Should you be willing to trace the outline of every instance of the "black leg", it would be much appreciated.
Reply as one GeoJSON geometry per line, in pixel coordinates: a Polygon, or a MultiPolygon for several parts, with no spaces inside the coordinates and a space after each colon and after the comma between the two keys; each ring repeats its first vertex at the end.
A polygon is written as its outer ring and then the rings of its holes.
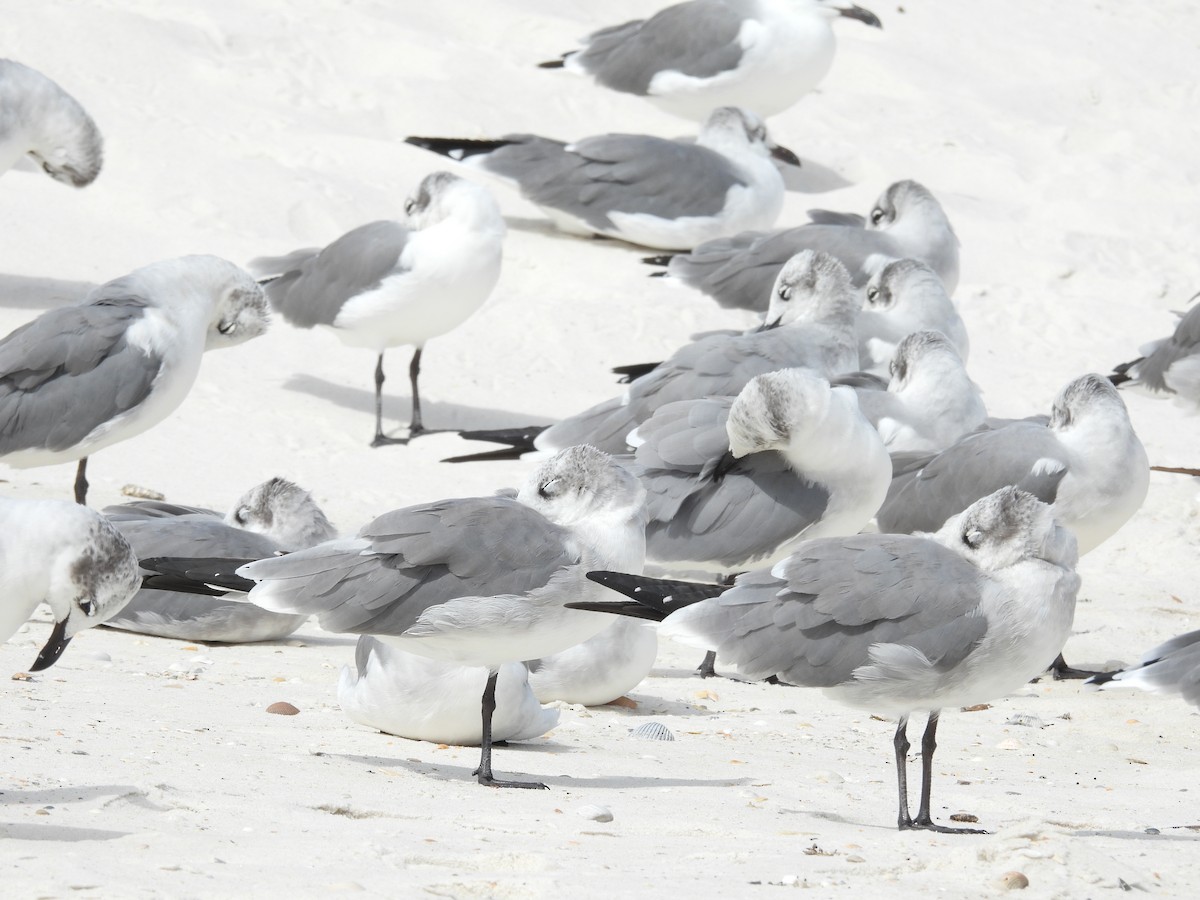
{"type": "Polygon", "coordinates": [[[715,667],[716,655],[716,651],[708,651],[702,662],[695,673],[702,678],[707,678],[716,676],[715,667]]]}
{"type": "Polygon", "coordinates": [[[936,732],[940,710],[935,710],[930,713],[922,741],[922,782],[920,806],[916,818],[909,827],[914,829],[934,831],[940,833],[979,834],[988,834],[984,829],[955,828],[939,825],[932,821],[930,810],[933,753],[936,749],[936,732]]]}
{"type": "Polygon", "coordinates": [[[407,439],[392,438],[384,435],[382,429],[382,389],[385,379],[383,364],[384,355],[382,351],[378,357],[375,373],[375,403],[376,423],[375,436],[370,446],[376,447],[394,444],[407,444],[407,439]]]}
{"type": "Polygon", "coordinates": [[[89,484],[86,478],[86,470],[88,458],[85,456],[80,459],[77,466],[77,471],[74,486],[74,493],[76,504],[86,505],[86,498],[89,484]]]}
{"type": "Polygon", "coordinates": [[[420,361],[422,353],[422,349],[419,345],[414,351],[410,364],[409,370],[412,398],[412,412],[409,433],[410,438],[418,435],[424,432],[421,413],[418,383],[420,368],[420,361]]]}
{"type": "Polygon", "coordinates": [[[907,733],[908,715],[900,717],[894,737],[894,742],[899,801],[898,828],[902,831],[913,827],[913,823],[909,812],[907,792],[907,755],[910,745],[907,739],[907,733]]]}
{"type": "Polygon", "coordinates": [[[1066,662],[1061,652],[1050,667],[1051,675],[1054,680],[1062,680],[1083,679],[1093,677],[1102,673],[1101,672],[1079,669],[1069,666],[1066,662]]]}
{"type": "Polygon", "coordinates": [[[498,672],[492,671],[489,675],[482,698],[482,733],[480,766],[475,772],[479,783],[488,786],[502,788],[548,789],[545,784],[534,782],[523,782],[496,780],[493,775],[491,760],[492,736],[492,719],[496,704],[495,695],[498,672]]]}

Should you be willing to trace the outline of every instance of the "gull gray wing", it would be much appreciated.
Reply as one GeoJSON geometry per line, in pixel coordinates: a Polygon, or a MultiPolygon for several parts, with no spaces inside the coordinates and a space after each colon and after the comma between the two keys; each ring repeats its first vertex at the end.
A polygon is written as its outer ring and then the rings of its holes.
{"type": "Polygon", "coordinates": [[[665,218],[714,215],[723,210],[728,189],[744,183],[727,159],[703,147],[644,135],[612,134],[586,138],[572,145],[530,135],[507,135],[503,140],[509,142],[488,154],[483,166],[486,170],[513,179],[531,202],[567,213],[598,229],[612,228],[611,212],[643,214],[665,218]]]}
{"type": "Polygon", "coordinates": [[[97,428],[138,406],[149,396],[162,369],[162,358],[127,342],[127,332],[153,303],[133,291],[128,279],[118,279],[95,290],[84,304],[50,310],[0,340],[0,455],[37,447],[59,452],[78,444],[97,428]]]}
{"type": "Polygon", "coordinates": [[[966,436],[919,467],[914,466],[907,473],[894,478],[887,498],[876,516],[880,531],[904,533],[937,531],[950,516],[957,514],[975,501],[1007,485],[1015,485],[1048,504],[1054,504],[1059,484],[1067,472],[1067,459],[1057,439],[1049,429],[1034,421],[1017,421],[997,430],[980,430],[966,436]]]}
{"type": "Polygon", "coordinates": [[[191,513],[168,518],[125,518],[120,515],[112,516],[105,514],[130,543],[139,559],[159,557],[212,558],[241,559],[271,557],[281,550],[278,543],[266,536],[228,525],[213,515],[191,513]]]}
{"type": "Polygon", "coordinates": [[[221,513],[206,508],[194,507],[153,500],[142,500],[123,504],[109,506],[102,509],[102,514],[111,521],[161,520],[188,515],[202,515],[221,520],[221,513]]]}
{"type": "Polygon", "coordinates": [[[633,456],[639,468],[648,473],[662,470],[708,476],[729,448],[726,424],[733,397],[712,397],[699,400],[669,403],[657,409],[652,416],[637,427],[638,445],[633,456]]]}
{"type": "Polygon", "coordinates": [[[774,674],[789,682],[811,686],[830,687],[850,681],[858,668],[871,664],[871,647],[882,644],[897,644],[918,650],[938,672],[962,663],[986,633],[986,619],[978,612],[983,590],[979,569],[952,551],[926,539],[902,535],[861,535],[812,540],[769,572],[761,570],[740,576],[735,586],[716,598],[679,611],[668,619],[666,635],[674,630],[709,643],[725,661],[756,679],[774,674]]]}
{"type": "Polygon", "coordinates": [[[263,286],[272,307],[296,327],[310,328],[316,325],[332,325],[346,302],[358,295],[377,288],[386,277],[403,272],[400,259],[411,232],[397,221],[380,220],[351,230],[321,250],[301,250],[282,257],[261,257],[248,264],[258,274],[279,276],[263,286]]]}
{"type": "Polygon", "coordinates": [[[738,38],[744,17],[737,9],[737,5],[717,0],[695,0],[664,9],[648,20],[635,20],[594,32],[586,40],[586,49],[570,55],[572,59],[604,86],[614,90],[643,96],[649,93],[650,84],[657,72],[670,70],[694,77],[710,77],[735,68],[744,54],[738,38]]]}
{"type": "Polygon", "coordinates": [[[357,539],[327,542],[314,548],[250,564],[242,571],[259,583],[251,593],[252,602],[261,602],[274,611],[318,615],[322,628],[336,632],[400,635],[414,625],[423,611],[453,599],[525,594],[546,586],[555,574],[578,563],[578,557],[567,549],[567,533],[527,506],[505,497],[448,500],[386,513],[364,528],[357,539]]]}
{"type": "Polygon", "coordinates": [[[1173,364],[1186,357],[1200,354],[1200,305],[1197,305],[1181,318],[1172,336],[1155,342],[1143,349],[1144,358],[1136,365],[1136,380],[1152,391],[1164,393],[1176,393],[1167,383],[1165,376],[1173,364]]]}

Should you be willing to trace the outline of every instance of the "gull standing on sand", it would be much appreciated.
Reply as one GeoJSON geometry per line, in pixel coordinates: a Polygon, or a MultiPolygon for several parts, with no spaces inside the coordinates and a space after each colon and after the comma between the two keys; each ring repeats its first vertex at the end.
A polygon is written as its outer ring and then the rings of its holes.
{"type": "MultiPolygon", "coordinates": [[[[210,510],[146,501],[107,507],[102,511],[132,545],[139,559],[165,556],[265,558],[313,546],[336,537],[336,531],[309,493],[284,478],[272,478],[243,494],[224,518],[210,510]]],[[[127,631],[182,640],[227,643],[278,640],[292,633],[306,621],[307,615],[285,615],[266,611],[238,599],[228,599],[223,590],[207,597],[193,591],[170,591],[168,580],[151,575],[148,583],[105,625],[127,631]]]]}
{"type": "Polygon", "coordinates": [[[860,364],[863,370],[886,376],[898,345],[906,336],[918,331],[937,331],[946,337],[956,350],[961,363],[968,362],[969,340],[965,325],[941,281],[933,270],[918,260],[904,259],[888,263],[873,276],[866,286],[864,304],[856,324],[860,342],[860,364]]]}
{"type": "Polygon", "coordinates": [[[1196,305],[1181,317],[1172,335],[1152,342],[1142,347],[1140,357],[1130,362],[1118,365],[1109,377],[1113,384],[1136,387],[1153,396],[1162,397],[1170,396],[1180,405],[1194,412],[1200,411],[1200,305],[1196,305]]]}
{"type": "Polygon", "coordinates": [[[240,344],[265,332],[269,318],[261,287],[242,269],[215,256],[190,256],[150,264],[92,290],[81,304],[52,309],[0,340],[0,461],[16,467],[44,466],[78,460],[74,499],[86,503],[88,457],[98,450],[141,433],[166,418],[181,404],[194,383],[204,351],[240,344]]]}
{"type": "Polygon", "coordinates": [[[1180,635],[1147,651],[1137,666],[1114,672],[1101,674],[1087,680],[1083,686],[1084,691],[1102,689],[1133,688],[1156,693],[1175,694],[1191,705],[1200,707],[1200,629],[1180,635]]]}
{"type": "MultiPolygon", "coordinates": [[[[1102,375],[1088,374],[1073,380],[1055,398],[1048,423],[1040,418],[1013,421],[967,435],[940,453],[904,460],[876,519],[880,532],[907,533],[936,530],[939,523],[1003,485],[1014,485],[1051,504],[1056,518],[1077,537],[1079,554],[1086,554],[1112,536],[1141,506],[1149,486],[1149,465],[1145,449],[1135,433],[1124,404],[1114,387],[1102,375]]],[[[1057,678],[1082,677],[1091,673],[1070,668],[1060,655],[1052,667],[1057,678]]]]}
{"type": "Polygon", "coordinates": [[[607,617],[582,615],[565,607],[566,601],[597,597],[599,591],[584,576],[601,561],[615,562],[640,572],[645,558],[645,492],[636,477],[603,452],[584,445],[563,450],[536,468],[514,498],[501,496],[447,500],[389,512],[365,527],[355,539],[332,541],[304,551],[239,567],[234,578],[227,571],[239,561],[143,560],[143,564],[157,571],[250,591],[248,601],[275,612],[316,615],[327,631],[369,634],[403,650],[440,660],[487,667],[489,674],[482,697],[482,752],[477,777],[482,785],[536,789],[544,784],[496,780],[491,769],[492,726],[498,670],[503,664],[541,657],[585,641],[611,624],[607,617]]]}
{"type": "Polygon", "coordinates": [[[0,176],[28,154],[54,180],[79,188],[90,185],[99,174],[103,159],[102,137],[95,123],[79,102],[53,81],[34,69],[12,60],[0,59],[0,176]]]}
{"type": "Polygon", "coordinates": [[[566,53],[559,59],[538,64],[542,68],[559,68],[591,77],[604,88],[644,97],[668,113],[702,122],[718,106],[743,106],[767,118],[785,110],[815,88],[830,70],[837,45],[831,22],[836,17],[852,18],[877,29],[883,25],[872,12],[842,0],[692,0],[665,8],[650,17],[604,28],[586,37],[583,49],[566,53]]]}
{"type": "Polygon", "coordinates": [[[405,142],[448,157],[476,171],[482,171],[506,181],[537,206],[562,230],[573,234],[606,236],[651,248],[688,249],[709,240],[747,230],[771,228],[782,209],[785,185],[771,157],[799,165],[794,153],[771,142],[765,124],[753,113],[734,106],[713,110],[694,143],[642,135],[608,134],[586,138],[571,144],[527,134],[510,134],[498,140],[408,137],[405,142]]]}
{"type": "Polygon", "coordinates": [[[697,246],[690,253],[646,258],[646,263],[667,267],[662,274],[713,297],[721,306],[763,310],[769,286],[784,263],[803,249],[823,250],[840,260],[849,269],[855,287],[864,285],[880,266],[893,259],[916,258],[937,272],[948,294],[953,294],[959,278],[958,240],[943,209],[928,189],[913,181],[902,181],[890,185],[876,203],[867,220],[857,215],[811,210],[812,222],[798,227],[766,233],[750,231],[697,246]]]}
{"type": "Polygon", "coordinates": [[[380,220],[355,228],[324,248],[299,250],[282,257],[254,259],[250,270],[274,278],[265,283],[270,304],[291,324],[304,329],[320,325],[331,330],[345,345],[370,349],[378,355],[375,376],[375,433],[372,446],[405,443],[424,432],[418,384],[422,353],[426,342],[459,326],[483,305],[499,278],[506,226],[493,197],[487,189],[444,171],[425,176],[416,193],[405,202],[405,221],[380,220]],[[409,371],[412,399],[412,414],[407,438],[385,437],[382,428],[383,357],[387,347],[414,345],[409,371]]]}
{"type": "Polygon", "coordinates": [[[126,539],[97,512],[68,501],[0,499],[0,620],[0,640],[8,640],[27,621],[40,602],[47,603],[56,622],[51,634],[29,671],[39,671],[54,664],[76,633],[110,619],[133,596],[140,584],[137,558],[126,539]]]}
{"type": "Polygon", "coordinates": [[[896,346],[890,366],[890,381],[885,383],[859,373],[833,379],[834,384],[848,384],[855,389],[860,410],[878,431],[890,453],[935,453],[950,446],[965,435],[983,426],[988,417],[979,387],[969,376],[955,347],[941,332],[919,331],[908,335],[896,346]]]}
{"type": "Polygon", "coordinates": [[[743,574],[734,585],[699,585],[610,572],[594,572],[588,576],[631,598],[632,602],[582,603],[577,607],[659,620],[662,635],[717,653],[746,676],[822,688],[834,699],[860,709],[899,716],[894,742],[899,804],[898,827],[949,833],[982,833],[935,824],[931,814],[931,785],[937,726],[941,708],[969,706],[1006,696],[1043,671],[1070,634],[1078,588],[1076,543],[1072,534],[1056,522],[1050,508],[1029,494],[1009,486],[976,502],[930,535],[869,534],[809,541],[776,566],[743,574]],[[917,817],[910,817],[907,795],[907,724],[911,712],[930,711],[922,742],[922,789],[917,817]]]}
{"type": "Polygon", "coordinates": [[[839,262],[826,254],[806,251],[796,255],[778,274],[763,327],[755,332],[710,334],[684,347],[630,384],[624,396],[616,397],[551,426],[462,432],[463,438],[512,444],[511,449],[453,458],[451,462],[514,457],[533,450],[550,451],[585,442],[611,452],[624,453],[629,433],[667,402],[736,395],[754,376],[786,368],[806,367],[825,378],[857,369],[858,355],[854,323],[862,300],[851,288],[847,272],[839,262]]]}

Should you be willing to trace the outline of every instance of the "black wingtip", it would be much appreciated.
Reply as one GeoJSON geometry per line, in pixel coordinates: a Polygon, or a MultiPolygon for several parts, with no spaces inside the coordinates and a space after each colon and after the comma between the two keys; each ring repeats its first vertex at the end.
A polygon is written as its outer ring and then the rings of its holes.
{"type": "Polygon", "coordinates": [[[666,616],[665,612],[651,608],[636,602],[622,601],[600,602],[591,602],[580,601],[566,603],[565,608],[583,611],[598,612],[617,615],[649,621],[662,621],[666,616]]]}
{"type": "Polygon", "coordinates": [[[1112,681],[1125,670],[1117,670],[1112,672],[1097,674],[1087,679],[1084,683],[1086,685],[1099,687],[1112,681]]]}
{"type": "Polygon", "coordinates": [[[610,370],[616,375],[621,376],[617,382],[623,384],[630,383],[658,368],[661,362],[647,362],[649,363],[633,364],[614,367],[610,370]]]}
{"type": "Polygon", "coordinates": [[[459,463],[517,460],[528,451],[510,447],[470,454],[459,455],[441,459],[440,461],[446,463],[459,463]]]}
{"type": "Polygon", "coordinates": [[[566,56],[565,55],[557,59],[546,61],[537,64],[537,67],[543,69],[559,69],[564,68],[566,56]]]}
{"type": "Polygon", "coordinates": [[[844,17],[859,21],[871,27],[874,27],[882,30],[883,26],[881,20],[872,12],[859,6],[851,6],[847,8],[838,10],[838,15],[844,17]]]}
{"type": "Polygon", "coordinates": [[[1144,361],[1145,357],[1138,358],[1115,366],[1112,374],[1108,375],[1108,379],[1115,387],[1129,382],[1133,380],[1133,376],[1129,375],[1129,370],[1136,365],[1144,361]]]}
{"type": "MultiPolygon", "coordinates": [[[[255,582],[235,574],[241,566],[258,561],[252,558],[198,558],[176,557],[154,557],[139,560],[139,567],[178,578],[180,584],[193,583],[200,586],[216,585],[229,590],[248,592],[254,587],[255,582]]],[[[208,591],[192,591],[200,594],[208,591]]],[[[181,586],[174,590],[183,590],[181,586]]]]}
{"type": "Polygon", "coordinates": [[[676,254],[662,254],[654,256],[646,257],[641,258],[641,263],[654,266],[667,266],[676,254]]]}
{"type": "Polygon", "coordinates": [[[490,153],[503,147],[511,145],[513,141],[501,140],[479,140],[460,138],[448,138],[409,136],[404,139],[405,143],[440,154],[456,161],[461,161],[472,156],[490,153]]]}

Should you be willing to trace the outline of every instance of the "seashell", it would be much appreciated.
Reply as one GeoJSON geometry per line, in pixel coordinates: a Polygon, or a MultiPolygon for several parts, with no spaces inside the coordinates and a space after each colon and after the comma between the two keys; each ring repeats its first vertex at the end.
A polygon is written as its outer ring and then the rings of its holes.
{"type": "Polygon", "coordinates": [[[294,705],[285,701],[278,701],[267,707],[266,712],[279,715],[296,715],[300,712],[294,705]]]}
{"type": "Polygon", "coordinates": [[[1015,713],[1003,724],[1029,727],[1044,728],[1048,726],[1036,715],[1019,713],[1015,713]]]}
{"type": "Polygon", "coordinates": [[[675,739],[673,733],[665,726],[657,722],[648,722],[630,730],[630,738],[641,740],[674,741],[675,739]]]}
{"type": "Polygon", "coordinates": [[[596,805],[584,805],[577,810],[577,814],[584,818],[599,822],[609,822],[613,821],[613,814],[607,807],[596,805]]]}
{"type": "Polygon", "coordinates": [[[159,491],[133,484],[127,484],[121,488],[122,495],[135,498],[156,501],[161,501],[165,499],[165,495],[159,491]]]}
{"type": "Polygon", "coordinates": [[[1024,874],[1018,871],[1011,871],[1002,875],[999,880],[999,886],[1006,890],[1020,890],[1029,887],[1029,880],[1024,874]]]}

